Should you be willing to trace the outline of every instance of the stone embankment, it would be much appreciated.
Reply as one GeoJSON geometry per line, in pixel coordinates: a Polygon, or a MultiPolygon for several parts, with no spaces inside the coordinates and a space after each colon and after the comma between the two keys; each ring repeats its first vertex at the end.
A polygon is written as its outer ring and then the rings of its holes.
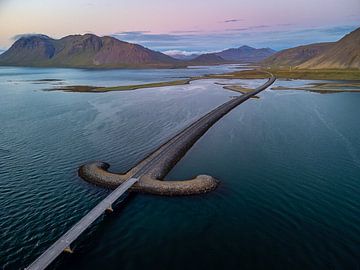
{"type": "Polygon", "coordinates": [[[130,191],[160,195],[170,196],[189,195],[200,194],[209,192],[213,190],[219,185],[219,181],[211,176],[205,175],[201,175],[189,180],[176,181],[162,180],[192,146],[209,128],[230,111],[248,99],[256,95],[274,83],[275,77],[271,76],[266,83],[252,91],[230,100],[219,106],[196,121],[165,143],[129,171],[123,174],[108,172],[110,165],[99,161],[83,165],[79,169],[79,175],[85,180],[96,185],[108,188],[114,189],[131,177],[141,179],[131,187],[130,191]]]}

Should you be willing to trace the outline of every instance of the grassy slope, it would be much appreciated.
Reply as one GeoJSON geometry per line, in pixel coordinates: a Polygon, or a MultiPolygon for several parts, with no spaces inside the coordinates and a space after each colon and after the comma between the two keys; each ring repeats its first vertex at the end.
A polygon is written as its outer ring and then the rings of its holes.
{"type": "Polygon", "coordinates": [[[298,68],[305,69],[332,69],[330,68],[339,69],[360,69],[360,28],[357,29],[348,34],[338,41],[333,44],[330,48],[326,50],[317,56],[312,58],[305,62],[299,65],[298,68]]]}
{"type": "MultiPolygon", "coordinates": [[[[291,70],[271,69],[267,69],[266,71],[273,74],[278,78],[283,79],[297,79],[320,80],[360,80],[360,70],[356,70],[332,69],[327,70],[323,69],[319,70],[291,70]]],[[[207,76],[211,78],[236,79],[253,79],[268,78],[269,74],[261,70],[251,70],[249,71],[240,71],[227,74],[219,75],[213,75],[207,76]]]]}
{"type": "Polygon", "coordinates": [[[280,78],[297,79],[320,80],[360,80],[360,70],[332,69],[309,70],[303,69],[305,70],[269,70],[269,72],[273,73],[276,77],[280,78]]]}

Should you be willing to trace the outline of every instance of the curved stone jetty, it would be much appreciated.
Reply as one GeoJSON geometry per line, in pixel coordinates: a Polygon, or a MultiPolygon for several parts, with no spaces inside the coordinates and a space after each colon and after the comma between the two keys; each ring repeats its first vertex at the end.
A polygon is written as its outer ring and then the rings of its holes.
{"type": "Polygon", "coordinates": [[[262,91],[271,85],[275,81],[275,77],[271,76],[266,83],[250,92],[229,100],[200,118],[161,146],[129,171],[123,174],[108,172],[110,165],[104,162],[98,161],[84,165],[79,168],[79,175],[85,180],[99,186],[114,189],[130,178],[139,178],[140,180],[131,187],[130,191],[170,196],[191,195],[205,193],[212,191],[218,186],[219,181],[211,176],[205,175],[200,175],[190,180],[174,181],[161,181],[179,160],[180,160],[191,147],[207,130],[221,118],[238,105],[262,91]]]}
{"type": "Polygon", "coordinates": [[[231,100],[218,107],[201,118],[179,133],[143,160],[136,166],[124,174],[120,174],[108,172],[109,164],[102,162],[95,162],[81,166],[79,170],[79,175],[86,180],[97,185],[115,189],[80,220],[43,253],[30,265],[25,269],[30,270],[43,270],[49,265],[63,252],[72,252],[71,245],[88,227],[106,211],[113,211],[112,205],[126,192],[129,190],[154,194],[171,196],[180,195],[191,195],[209,192],[217,187],[219,182],[211,176],[204,175],[200,175],[191,180],[179,181],[160,181],[181,158],[186,152],[212,125],[229,111],[249,98],[255,95],[269,86],[276,80],[273,76],[264,85],[251,92],[231,100]]]}

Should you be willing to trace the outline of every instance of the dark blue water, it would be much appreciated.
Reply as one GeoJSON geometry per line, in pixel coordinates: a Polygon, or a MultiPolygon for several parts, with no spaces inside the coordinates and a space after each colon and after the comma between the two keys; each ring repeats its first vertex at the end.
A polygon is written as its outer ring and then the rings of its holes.
{"type": "MultiPolygon", "coordinates": [[[[106,216],[82,236],[75,246],[75,254],[60,257],[51,268],[62,269],[141,269],[145,268],[168,269],[359,269],[360,217],[359,183],[360,161],[360,128],[358,124],[360,93],[342,93],[325,95],[298,91],[267,91],[260,94],[260,99],[251,99],[231,112],[207,132],[169,174],[168,179],[184,179],[199,174],[210,174],[222,180],[220,187],[212,193],[202,196],[171,198],[143,195],[130,196],[111,216],[106,216]]],[[[126,170],[165,140],[195,119],[236,94],[224,90],[212,81],[196,81],[190,85],[116,93],[86,94],[38,91],[44,86],[25,81],[59,76],[67,80],[87,81],[83,76],[94,77],[85,72],[74,79],[66,79],[61,70],[52,69],[52,73],[36,75],[39,69],[18,70],[14,68],[7,70],[0,80],[0,239],[0,264],[3,269],[21,269],[30,263],[109,192],[86,183],[77,177],[76,170],[81,163],[96,159],[109,162],[116,171],[126,170]]],[[[261,85],[262,80],[247,82],[250,86],[261,85]]],[[[277,83],[292,86],[300,81],[277,83]]]]}

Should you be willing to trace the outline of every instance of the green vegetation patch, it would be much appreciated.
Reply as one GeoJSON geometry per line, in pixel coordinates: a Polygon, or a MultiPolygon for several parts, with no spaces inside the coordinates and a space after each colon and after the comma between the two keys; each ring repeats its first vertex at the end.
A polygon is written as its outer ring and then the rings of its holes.
{"type": "Polygon", "coordinates": [[[224,74],[206,75],[202,77],[204,78],[223,79],[265,79],[270,77],[271,75],[266,71],[255,69],[251,70],[245,70],[237,71],[229,73],[224,74]]]}
{"type": "Polygon", "coordinates": [[[269,72],[273,74],[278,78],[293,79],[319,80],[360,80],[360,70],[352,69],[322,69],[318,70],[314,69],[302,70],[288,70],[272,69],[268,69],[269,72]]]}

